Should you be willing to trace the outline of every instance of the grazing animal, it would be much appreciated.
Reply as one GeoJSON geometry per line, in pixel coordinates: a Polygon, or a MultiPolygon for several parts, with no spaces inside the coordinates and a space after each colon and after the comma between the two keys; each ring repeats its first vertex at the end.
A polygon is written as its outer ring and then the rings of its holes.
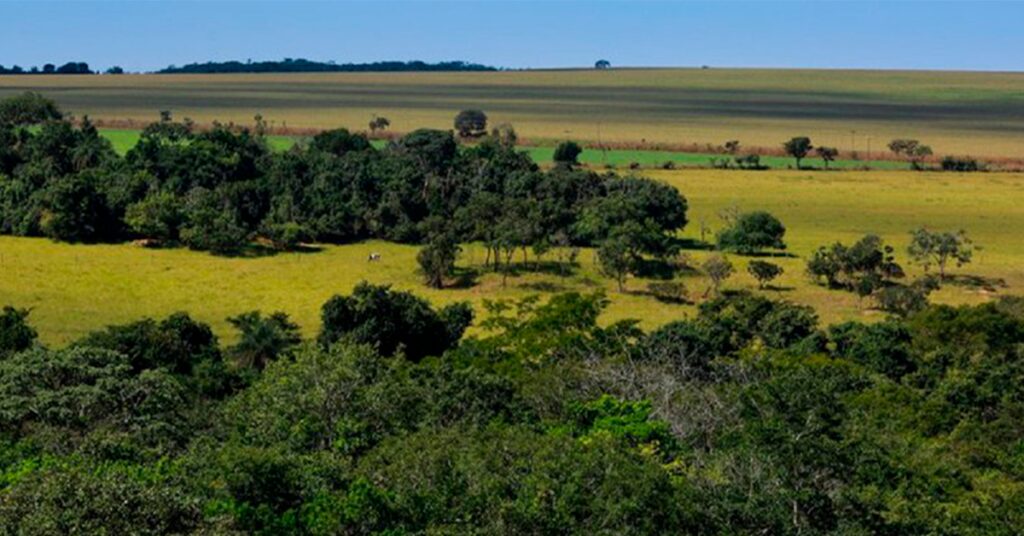
{"type": "Polygon", "coordinates": [[[373,262],[382,260],[381,259],[381,254],[377,252],[373,252],[369,254],[368,258],[368,262],[373,262]]]}

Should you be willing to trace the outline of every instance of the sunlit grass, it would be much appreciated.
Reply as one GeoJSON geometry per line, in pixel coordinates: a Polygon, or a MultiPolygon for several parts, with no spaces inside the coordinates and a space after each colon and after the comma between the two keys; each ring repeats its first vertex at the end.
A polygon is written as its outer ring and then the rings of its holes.
{"type": "MultiPolygon", "coordinates": [[[[47,344],[64,342],[105,325],[184,310],[213,325],[220,336],[233,337],[225,318],[248,310],[285,311],[296,319],[308,335],[316,332],[320,305],[332,294],[349,292],[361,279],[415,291],[437,303],[471,300],[480,312],[483,299],[515,298],[564,290],[605,290],[613,301],[602,321],[637,318],[646,329],[692,314],[695,306],[664,303],[642,293],[648,281],[630,278],[626,295],[617,292],[613,282],[597,274],[592,251],[582,251],[578,270],[567,278],[554,273],[523,272],[510,278],[504,287],[498,274],[483,273],[474,285],[437,291],[425,288],[416,272],[416,247],[377,242],[327,247],[315,253],[289,253],[256,258],[225,258],[181,249],[155,250],[129,245],[67,245],[40,239],[0,237],[0,303],[33,308],[32,319],[47,344]],[[381,262],[366,262],[370,251],[382,253],[381,262]]],[[[712,231],[720,227],[719,211],[734,205],[746,210],[767,209],[786,223],[790,257],[771,258],[787,270],[768,294],[816,307],[824,322],[880,318],[868,300],[811,285],[804,274],[804,258],[817,247],[838,240],[849,242],[871,231],[898,247],[899,256],[913,276],[921,271],[908,265],[904,249],[911,229],[924,224],[936,229],[964,229],[984,248],[976,254],[974,263],[958,271],[1006,282],[995,293],[975,288],[948,286],[933,297],[944,303],[978,303],[1001,293],[1020,293],[1024,285],[1024,209],[1024,174],[981,173],[843,172],[681,170],[646,172],[677,187],[690,199],[690,222],[683,235],[699,239],[701,219],[712,231]]],[[[725,287],[755,289],[756,283],[745,271],[746,258],[730,256],[739,269],[725,287]]],[[[458,265],[480,267],[484,258],[483,248],[467,245],[458,265]]],[[[702,276],[681,277],[696,302],[708,287],[702,276]]],[[[688,252],[696,265],[708,254],[697,250],[688,252]]]]}

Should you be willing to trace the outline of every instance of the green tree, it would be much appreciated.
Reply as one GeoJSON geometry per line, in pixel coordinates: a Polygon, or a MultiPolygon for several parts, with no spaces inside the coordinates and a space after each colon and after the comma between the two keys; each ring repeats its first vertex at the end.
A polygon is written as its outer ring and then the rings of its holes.
{"type": "Polygon", "coordinates": [[[928,156],[933,154],[932,150],[929,146],[921,144],[919,140],[913,139],[904,139],[893,139],[887,146],[893,154],[907,158],[913,169],[920,169],[922,160],[928,156]]]}
{"type": "Polygon", "coordinates": [[[456,345],[473,319],[472,310],[467,303],[459,302],[435,311],[428,302],[408,292],[394,291],[387,285],[380,286],[362,282],[355,287],[351,296],[334,296],[323,305],[322,312],[322,328],[318,339],[321,345],[328,346],[346,338],[375,346],[382,355],[389,356],[401,350],[410,361],[418,361],[428,356],[439,356],[446,350],[456,345]]]}
{"type": "Polygon", "coordinates": [[[951,262],[960,267],[971,262],[973,254],[973,243],[967,236],[965,231],[961,230],[957,232],[933,232],[922,227],[911,232],[911,242],[908,248],[908,252],[914,260],[922,266],[926,272],[934,265],[938,268],[940,281],[945,281],[948,266],[951,262]]]}
{"type": "Polygon", "coordinates": [[[426,284],[433,288],[440,289],[444,287],[445,280],[450,277],[454,269],[456,260],[461,249],[451,233],[442,232],[433,235],[417,254],[417,261],[426,280],[426,284]]]}
{"type": "Polygon", "coordinates": [[[27,92],[9,97],[0,101],[0,127],[7,127],[31,125],[53,120],[58,120],[62,118],[62,114],[54,101],[34,92],[27,92]]]}
{"type": "Polygon", "coordinates": [[[124,219],[127,226],[132,232],[145,237],[163,241],[174,241],[178,239],[180,228],[184,221],[184,215],[181,204],[181,200],[171,192],[151,192],[142,200],[127,207],[124,219]]]}
{"type": "Polygon", "coordinates": [[[579,164],[578,157],[583,151],[580,145],[573,141],[563,141],[556,147],[553,155],[553,159],[556,165],[561,165],[571,167],[579,164]]]}
{"type": "Polygon", "coordinates": [[[747,270],[758,282],[759,288],[763,289],[773,280],[780,276],[783,272],[782,267],[769,262],[758,260],[753,260],[748,265],[747,270]]]}
{"type": "Polygon", "coordinates": [[[474,109],[459,111],[454,120],[454,127],[460,137],[476,137],[483,136],[487,131],[487,116],[483,111],[474,109]]]}
{"type": "Polygon", "coordinates": [[[239,331],[238,343],[228,349],[228,353],[242,366],[262,370],[268,363],[277,359],[302,341],[298,325],[291,321],[286,313],[276,312],[264,318],[259,311],[251,311],[227,319],[229,323],[239,331]]]}
{"type": "Polygon", "coordinates": [[[836,159],[839,153],[838,149],[831,147],[823,146],[819,146],[815,148],[817,154],[823,161],[826,169],[828,168],[830,163],[836,159]]]}
{"type": "Polygon", "coordinates": [[[735,271],[734,265],[724,256],[715,254],[709,257],[702,263],[701,267],[706,276],[710,279],[712,285],[705,294],[706,297],[712,289],[716,295],[720,295],[720,288],[722,283],[732,275],[735,271]]]}
{"type": "Polygon", "coordinates": [[[784,225],[775,217],[764,210],[740,214],[729,227],[719,232],[718,237],[718,247],[723,250],[728,250],[746,254],[754,253],[766,249],[786,249],[783,239],[786,231],[784,225]]]}
{"type": "Polygon", "coordinates": [[[795,159],[797,169],[801,169],[801,160],[807,156],[814,147],[811,142],[810,138],[804,136],[802,137],[795,137],[783,143],[783,147],[786,153],[787,154],[795,159]]]}
{"type": "Polygon", "coordinates": [[[4,306],[0,315],[0,360],[7,355],[28,349],[37,337],[37,332],[26,322],[30,311],[26,309],[19,309],[9,306],[4,306]]]}

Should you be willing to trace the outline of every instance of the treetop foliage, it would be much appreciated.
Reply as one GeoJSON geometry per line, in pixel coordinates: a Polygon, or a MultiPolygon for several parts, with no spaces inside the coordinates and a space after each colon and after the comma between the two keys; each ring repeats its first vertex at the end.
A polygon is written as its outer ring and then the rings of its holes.
{"type": "MultiPolygon", "coordinates": [[[[609,531],[626,534],[703,533],[858,533],[1014,532],[1021,518],[1019,450],[1024,378],[1024,300],[1010,299],[978,306],[930,306],[908,317],[869,324],[849,322],[822,329],[811,309],[746,293],[725,294],[702,304],[695,318],[670,323],[648,334],[629,321],[603,326],[597,320],[608,300],[598,293],[488,304],[492,312],[476,336],[460,338],[472,310],[449,314],[460,327],[446,345],[410,352],[426,342],[405,338],[406,350],[386,358],[370,335],[408,321],[436,323],[443,315],[412,295],[362,284],[345,303],[358,325],[326,346],[307,340],[258,369],[243,361],[224,363],[207,327],[180,315],[107,328],[60,350],[35,346],[0,358],[0,528],[5,532],[61,532],[350,534],[443,532],[552,534],[609,531]],[[202,378],[221,377],[228,389],[204,391],[202,378]],[[191,358],[192,367],[177,366],[184,357],[162,358],[150,346],[191,358]]],[[[236,323],[249,326],[285,319],[247,312],[236,323]]]]}

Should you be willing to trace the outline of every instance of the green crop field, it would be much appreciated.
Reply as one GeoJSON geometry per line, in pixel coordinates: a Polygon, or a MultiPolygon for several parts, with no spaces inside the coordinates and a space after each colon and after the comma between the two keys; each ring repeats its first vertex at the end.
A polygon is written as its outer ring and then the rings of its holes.
{"type": "Polygon", "coordinates": [[[523,136],[537,141],[564,139],[630,143],[717,144],[736,138],[748,146],[774,147],[793,135],[809,135],[819,144],[835,146],[845,155],[856,152],[867,159],[884,151],[885,144],[894,137],[914,137],[932,145],[937,154],[969,154],[981,157],[1024,157],[1024,73],[714,69],[648,69],[486,72],[482,73],[365,73],[230,75],[0,76],[0,97],[26,90],[41,91],[71,112],[108,121],[130,120],[139,125],[157,118],[157,110],[168,110],[206,124],[215,120],[248,124],[258,112],[277,128],[326,128],[340,126],[362,129],[374,114],[389,117],[396,132],[422,127],[450,128],[453,115],[463,108],[484,108],[493,123],[511,122],[523,136]]]}
{"type": "MultiPolygon", "coordinates": [[[[438,303],[469,299],[479,307],[485,299],[513,298],[562,290],[606,290],[613,301],[603,320],[637,318],[648,328],[692,313],[694,306],[663,303],[641,293],[648,282],[630,278],[625,295],[617,292],[612,281],[596,274],[591,251],[582,252],[578,272],[566,278],[556,273],[523,273],[511,277],[503,288],[500,277],[487,272],[470,285],[438,291],[425,288],[415,271],[416,247],[377,242],[324,247],[322,251],[251,258],[226,258],[179,249],[155,250],[129,245],[67,245],[40,239],[0,237],[0,303],[33,308],[32,319],[46,343],[60,343],[105,325],[184,310],[213,325],[217,332],[230,340],[233,335],[224,318],[251,309],[287,311],[310,334],[318,328],[319,306],[332,294],[349,292],[360,279],[411,289],[438,303]],[[382,252],[381,262],[367,263],[369,252],[382,252]]],[[[949,285],[933,296],[935,301],[947,303],[979,303],[1001,293],[1020,293],[1024,285],[1024,245],[1018,233],[1024,226],[1024,174],[994,173],[968,174],[894,172],[847,172],[677,170],[646,173],[678,187],[689,198],[691,222],[684,235],[699,238],[701,220],[712,229],[720,227],[719,212],[730,207],[770,210],[787,225],[791,257],[773,259],[787,270],[772,295],[815,306],[826,323],[850,318],[875,319],[881,315],[853,295],[810,285],[803,273],[804,257],[818,246],[838,240],[851,241],[868,232],[878,233],[895,246],[912,276],[920,271],[909,266],[904,251],[910,229],[924,224],[936,229],[965,229],[981,248],[973,263],[956,272],[987,280],[988,286],[949,285]]],[[[739,270],[725,287],[754,289],[756,283],[744,270],[746,258],[731,256],[739,270]]],[[[463,267],[481,265],[483,248],[468,246],[458,264],[463,267]]],[[[708,285],[701,276],[681,277],[696,302],[708,285]]],[[[691,250],[694,263],[699,263],[707,253],[691,250]]]]}

